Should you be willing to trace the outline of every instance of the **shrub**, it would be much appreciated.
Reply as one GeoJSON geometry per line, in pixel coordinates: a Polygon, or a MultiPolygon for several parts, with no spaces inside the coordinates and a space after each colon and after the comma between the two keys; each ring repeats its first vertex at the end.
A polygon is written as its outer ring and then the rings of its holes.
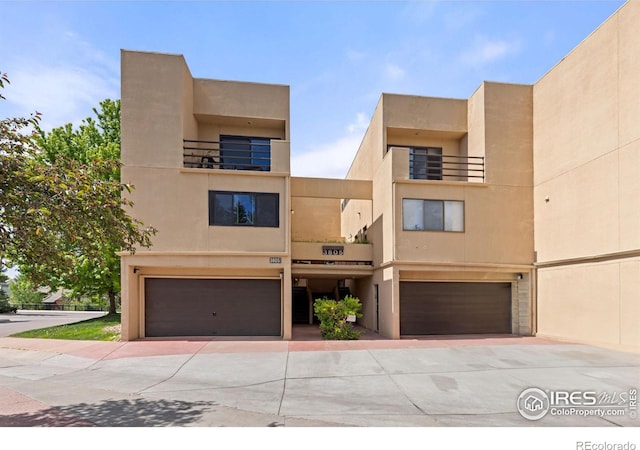
{"type": "Polygon", "coordinates": [[[0,290],[0,313],[15,312],[16,308],[11,305],[10,305],[7,294],[1,288],[0,290]]]}
{"type": "Polygon", "coordinates": [[[347,316],[352,315],[358,318],[362,317],[361,310],[362,306],[358,298],[348,295],[343,300],[337,301],[326,298],[319,299],[314,302],[314,311],[320,322],[320,329],[323,338],[329,340],[354,340],[359,338],[361,333],[353,329],[352,323],[347,321],[347,316]]]}

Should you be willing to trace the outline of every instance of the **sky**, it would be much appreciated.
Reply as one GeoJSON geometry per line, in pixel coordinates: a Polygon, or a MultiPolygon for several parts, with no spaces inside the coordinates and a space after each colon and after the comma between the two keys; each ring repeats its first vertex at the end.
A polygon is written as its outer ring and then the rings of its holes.
{"type": "Polygon", "coordinates": [[[194,77],[285,84],[291,87],[291,163],[293,176],[344,178],[382,92],[467,99],[484,80],[533,84],[625,2],[614,0],[590,1],[200,1],[0,1],[0,71],[8,74],[11,82],[0,105],[0,117],[23,116],[37,110],[43,114],[43,125],[46,129],[87,118],[102,99],[120,97],[120,49],[183,54],[194,77]]]}

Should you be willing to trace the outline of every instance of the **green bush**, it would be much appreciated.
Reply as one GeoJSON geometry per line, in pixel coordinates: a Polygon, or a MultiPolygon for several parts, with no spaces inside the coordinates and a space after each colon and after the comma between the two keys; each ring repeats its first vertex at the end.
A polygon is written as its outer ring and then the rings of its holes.
{"type": "Polygon", "coordinates": [[[15,312],[15,307],[11,306],[8,300],[8,297],[4,291],[0,289],[0,313],[15,312]]]}
{"type": "Polygon", "coordinates": [[[326,298],[319,299],[314,302],[314,311],[320,322],[320,329],[323,338],[329,340],[354,340],[359,338],[361,333],[353,329],[352,323],[346,320],[349,315],[353,315],[358,318],[362,317],[361,310],[362,306],[358,298],[348,295],[341,302],[326,298]]]}

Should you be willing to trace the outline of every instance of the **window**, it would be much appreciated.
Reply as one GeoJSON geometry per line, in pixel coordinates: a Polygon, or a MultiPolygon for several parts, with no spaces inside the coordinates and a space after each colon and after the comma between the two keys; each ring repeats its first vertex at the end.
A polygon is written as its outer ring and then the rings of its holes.
{"type": "Polygon", "coordinates": [[[271,157],[270,138],[220,135],[220,147],[221,169],[240,170],[270,171],[271,157]]]}
{"type": "Polygon", "coordinates": [[[434,147],[412,147],[410,150],[410,159],[409,163],[410,175],[410,179],[425,180],[442,180],[442,148],[434,147]]]}
{"type": "Polygon", "coordinates": [[[240,226],[263,227],[279,227],[279,194],[275,193],[253,193],[218,191],[209,191],[209,226],[240,226]]]}
{"type": "Polygon", "coordinates": [[[407,199],[403,199],[403,229],[407,231],[439,231],[464,232],[464,201],[407,199]]]}

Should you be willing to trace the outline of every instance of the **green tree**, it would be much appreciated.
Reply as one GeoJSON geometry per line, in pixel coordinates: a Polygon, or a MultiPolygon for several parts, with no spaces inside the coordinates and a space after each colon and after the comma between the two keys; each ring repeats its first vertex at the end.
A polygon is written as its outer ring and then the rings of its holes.
{"type": "MultiPolygon", "coordinates": [[[[9,297],[5,291],[0,288],[0,313],[11,311],[13,309],[9,303],[9,297]]],[[[8,277],[0,267],[0,283],[4,283],[8,281],[8,277]]]]}
{"type": "Polygon", "coordinates": [[[23,274],[19,274],[17,277],[10,281],[9,286],[11,303],[15,305],[26,304],[40,304],[45,296],[43,292],[38,292],[37,287],[23,274]]]}
{"type": "MultiPolygon", "coordinates": [[[[25,274],[34,284],[54,288],[64,287],[78,294],[99,294],[109,296],[111,313],[116,311],[116,296],[119,291],[119,259],[115,252],[122,251],[134,252],[138,246],[149,247],[155,230],[130,217],[125,209],[133,204],[121,194],[125,191],[131,192],[132,187],[119,181],[120,162],[119,100],[101,102],[101,109],[95,111],[99,120],[85,119],[76,131],[69,124],[45,134],[38,126],[40,117],[37,113],[28,118],[7,118],[0,123],[0,265],[8,260],[20,267],[20,272],[25,274]]],[[[6,75],[2,74],[0,89],[9,81],[6,75]]]]}

